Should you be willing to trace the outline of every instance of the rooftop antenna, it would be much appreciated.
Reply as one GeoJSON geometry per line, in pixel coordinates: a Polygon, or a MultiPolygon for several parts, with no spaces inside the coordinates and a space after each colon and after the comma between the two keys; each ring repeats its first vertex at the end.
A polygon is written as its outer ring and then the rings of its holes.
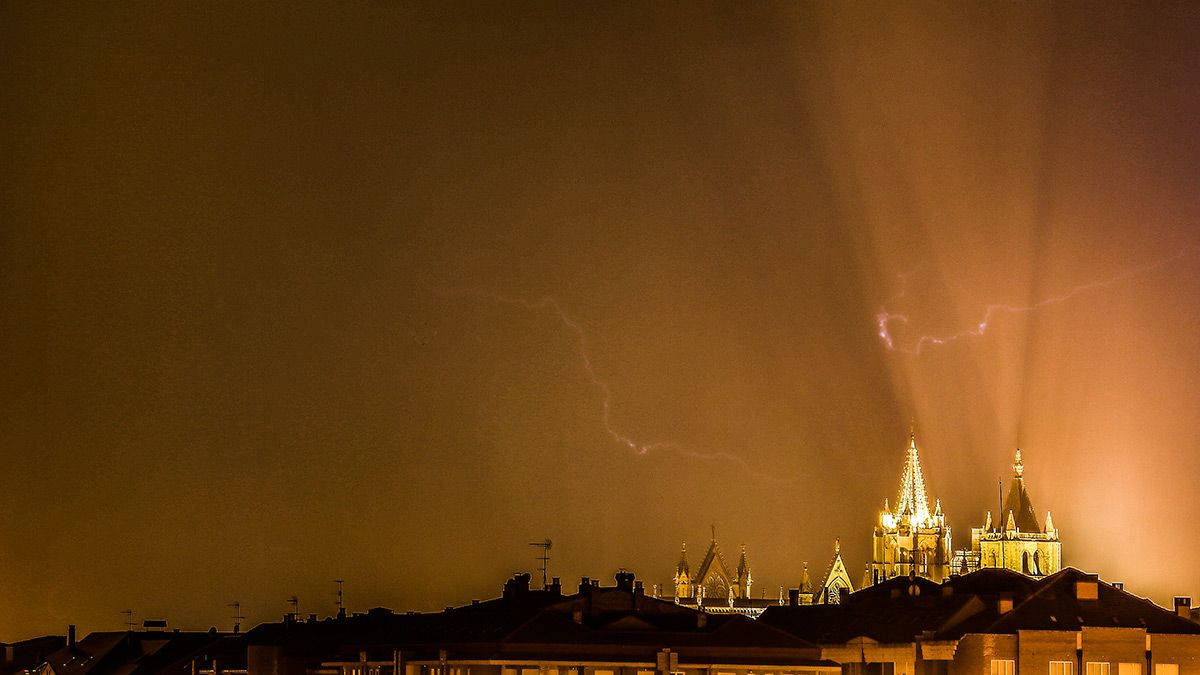
{"type": "Polygon", "coordinates": [[[233,632],[237,635],[240,631],[240,626],[244,619],[245,618],[242,611],[240,601],[234,601],[227,606],[234,610],[234,615],[231,617],[234,621],[233,632]]]}
{"type": "Polygon", "coordinates": [[[298,620],[299,618],[299,613],[298,609],[299,603],[298,596],[294,595],[287,600],[292,609],[292,613],[291,611],[292,618],[298,620]]]}
{"type": "Polygon", "coordinates": [[[338,616],[341,617],[345,615],[344,604],[344,580],[340,579],[332,580],[337,586],[336,596],[337,600],[336,602],[338,610],[338,616]]]}
{"type": "Polygon", "coordinates": [[[127,609],[120,612],[120,613],[126,616],[126,622],[128,631],[131,632],[135,629],[134,613],[132,609],[127,609]]]}
{"type": "Polygon", "coordinates": [[[548,568],[550,559],[550,550],[552,546],[552,540],[547,537],[544,541],[536,542],[529,542],[530,546],[538,547],[542,549],[542,553],[535,559],[541,562],[540,570],[542,574],[542,588],[545,589],[547,585],[548,568]]]}

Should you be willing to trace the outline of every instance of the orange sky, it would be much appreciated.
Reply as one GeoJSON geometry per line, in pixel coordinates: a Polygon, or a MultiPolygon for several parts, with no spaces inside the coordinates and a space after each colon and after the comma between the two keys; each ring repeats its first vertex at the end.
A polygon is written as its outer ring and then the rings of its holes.
{"type": "Polygon", "coordinates": [[[897,492],[909,422],[915,420],[931,497],[940,497],[960,547],[992,504],[1019,442],[1038,517],[1051,510],[1064,539],[1064,560],[1164,603],[1174,594],[1200,595],[1195,528],[1200,452],[1198,154],[1200,15],[1193,5],[706,4],[441,6],[148,4],[62,6],[10,3],[0,7],[0,113],[7,181],[0,205],[0,440],[6,489],[0,493],[0,639],[121,627],[125,608],[188,628],[226,627],[236,599],[253,622],[279,618],[294,593],[303,612],[333,612],[335,579],[344,579],[350,608],[434,609],[496,594],[509,572],[536,568],[528,541],[554,539],[552,570],[567,583],[629,567],[650,584],[669,582],[682,540],[699,556],[713,524],[729,556],[747,544],[759,593],[797,584],[803,563],[823,571],[838,536],[850,571],[862,570],[877,509],[897,492]],[[987,315],[984,333],[939,345],[919,340],[974,331],[987,315]],[[893,350],[877,334],[880,311],[907,317],[887,322],[893,350]]]}

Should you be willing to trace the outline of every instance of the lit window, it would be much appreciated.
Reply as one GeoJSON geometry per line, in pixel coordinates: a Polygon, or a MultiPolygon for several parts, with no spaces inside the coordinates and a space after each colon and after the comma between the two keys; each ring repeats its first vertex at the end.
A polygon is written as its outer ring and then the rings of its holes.
{"type": "Polygon", "coordinates": [[[1110,664],[1107,662],[1087,662],[1085,669],[1085,675],[1110,675],[1110,664]]]}
{"type": "Polygon", "coordinates": [[[990,675],[1014,675],[1015,669],[1015,660],[992,659],[991,662],[990,675]]]}
{"type": "Polygon", "coordinates": [[[1162,663],[1154,665],[1154,670],[1155,675],[1179,675],[1179,669],[1178,664],[1170,663],[1162,663]]]}
{"type": "Polygon", "coordinates": [[[1049,661],[1049,675],[1073,675],[1073,661],[1049,661]]]}
{"type": "Polygon", "coordinates": [[[1140,663],[1133,663],[1124,662],[1120,663],[1118,671],[1119,675],[1142,675],[1142,668],[1140,663]]]}

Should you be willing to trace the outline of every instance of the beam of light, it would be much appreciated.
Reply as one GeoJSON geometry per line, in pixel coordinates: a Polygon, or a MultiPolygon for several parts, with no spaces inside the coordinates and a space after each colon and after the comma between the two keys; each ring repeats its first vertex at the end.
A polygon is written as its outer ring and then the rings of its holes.
{"type": "Polygon", "coordinates": [[[436,286],[422,280],[422,285],[429,291],[444,298],[472,298],[552,316],[573,335],[579,361],[591,384],[601,395],[601,423],[608,436],[617,444],[642,457],[655,452],[668,452],[692,459],[709,462],[725,462],[734,466],[755,479],[773,482],[791,482],[788,478],[756,470],[745,458],[731,452],[703,452],[689,449],[674,441],[643,442],[617,429],[613,424],[611,411],[613,397],[611,389],[606,381],[598,375],[591,358],[588,337],[581,324],[567,313],[555,298],[548,296],[535,300],[519,297],[515,297],[473,288],[449,288],[436,286]]]}
{"type": "MultiPolygon", "coordinates": [[[[998,314],[1028,314],[1050,306],[1067,302],[1080,295],[1107,288],[1134,278],[1150,274],[1200,251],[1200,245],[1187,245],[1173,254],[1153,261],[1141,266],[1129,268],[1111,277],[1079,285],[1061,294],[1049,297],[1027,305],[1016,305],[1005,303],[995,303],[987,305],[979,322],[970,328],[956,333],[944,335],[922,335],[910,346],[899,345],[891,331],[891,324],[895,322],[906,324],[910,321],[908,315],[890,312],[886,307],[904,295],[904,289],[888,301],[876,316],[877,334],[888,350],[911,355],[919,355],[925,346],[939,347],[966,338],[983,337],[998,314]]],[[[905,275],[900,275],[903,282],[907,280],[905,275]]]]}

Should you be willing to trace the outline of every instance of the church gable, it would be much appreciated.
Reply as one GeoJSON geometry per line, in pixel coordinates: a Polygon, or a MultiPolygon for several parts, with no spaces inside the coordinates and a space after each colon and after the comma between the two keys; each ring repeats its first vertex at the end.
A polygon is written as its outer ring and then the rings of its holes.
{"type": "Polygon", "coordinates": [[[728,597],[732,586],[735,581],[715,539],[713,539],[695,578],[695,586],[703,588],[705,597],[728,597]]]}
{"type": "Polygon", "coordinates": [[[823,604],[836,604],[840,602],[841,588],[852,593],[854,589],[850,577],[840,553],[840,540],[835,545],[835,554],[830,564],[823,583],[817,597],[817,602],[823,604]]]}

